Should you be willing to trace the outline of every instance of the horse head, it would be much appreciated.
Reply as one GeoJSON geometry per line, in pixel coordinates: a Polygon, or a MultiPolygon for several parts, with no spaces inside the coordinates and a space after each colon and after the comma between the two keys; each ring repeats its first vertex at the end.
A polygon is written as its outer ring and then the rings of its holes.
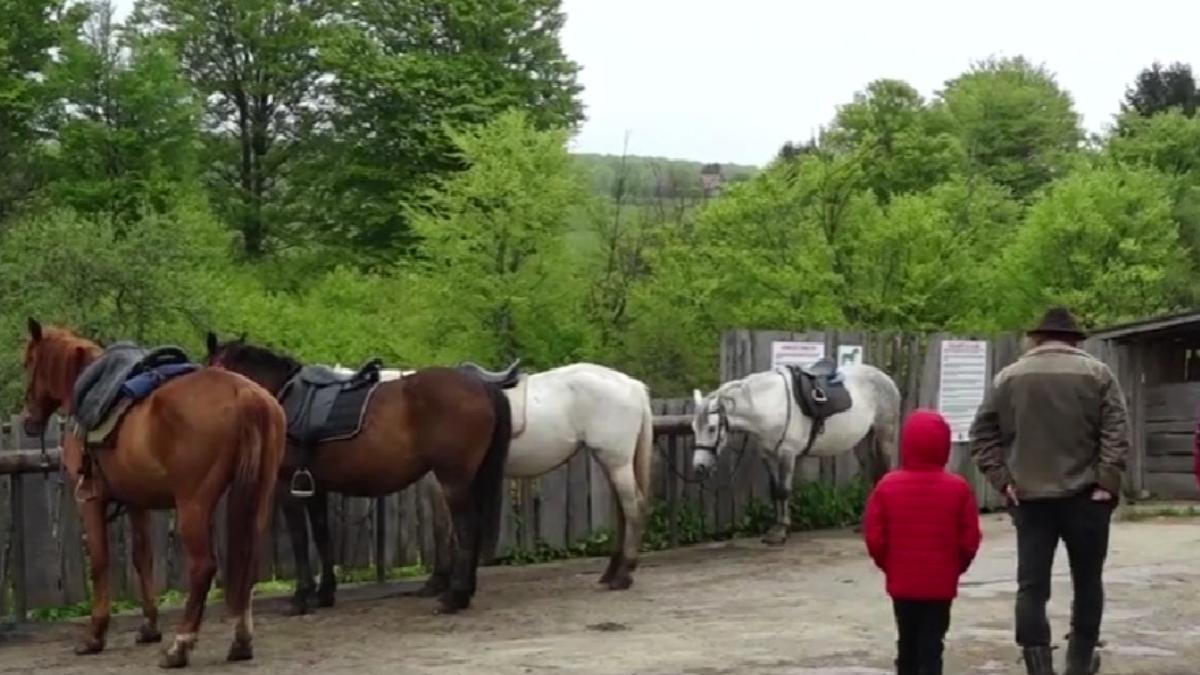
{"type": "Polygon", "coordinates": [[[40,322],[30,316],[27,325],[29,334],[25,344],[23,362],[26,378],[26,391],[24,405],[21,414],[23,428],[28,436],[39,436],[43,433],[50,418],[59,408],[70,404],[75,381],[87,365],[101,351],[99,346],[78,336],[66,329],[41,326],[40,322]]]}
{"type": "Polygon", "coordinates": [[[293,358],[285,354],[275,352],[265,347],[246,342],[244,332],[236,339],[220,342],[215,332],[209,331],[206,337],[206,365],[226,369],[243,375],[273,393],[278,393],[283,386],[300,368],[301,364],[293,358]]]}
{"type": "Polygon", "coordinates": [[[721,395],[721,388],[704,397],[698,389],[693,391],[695,406],[692,428],[694,436],[693,471],[701,478],[706,477],[716,464],[719,454],[724,450],[728,443],[730,428],[727,412],[727,399],[721,395]]]}

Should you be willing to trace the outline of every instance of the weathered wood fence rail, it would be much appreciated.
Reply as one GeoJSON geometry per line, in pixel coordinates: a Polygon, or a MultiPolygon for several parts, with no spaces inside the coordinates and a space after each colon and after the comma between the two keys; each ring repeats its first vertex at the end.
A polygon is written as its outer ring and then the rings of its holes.
{"type": "MultiPolygon", "coordinates": [[[[59,470],[58,424],[48,429],[44,456],[37,439],[24,436],[17,418],[0,426],[0,617],[26,618],[30,610],[75,604],[88,598],[87,562],[73,491],[59,470]]],[[[612,502],[606,477],[590,458],[581,454],[562,467],[536,480],[511,481],[497,553],[501,557],[542,547],[562,549],[607,531],[612,525],[612,502]]],[[[440,497],[427,479],[399,494],[375,500],[331,495],[331,527],[336,558],[342,570],[375,568],[374,578],[381,579],[396,569],[433,561],[436,537],[443,526],[431,500],[440,497]]],[[[656,415],[656,497],[671,500],[669,511],[677,514],[682,489],[673,488],[690,469],[690,402],[660,400],[654,407],[665,414],[656,415]],[[671,456],[670,474],[664,474],[663,456],[671,456]]],[[[157,589],[183,588],[184,564],[176,543],[173,513],[154,513],[155,572],[157,589]]],[[[129,555],[131,538],[125,518],[110,525],[111,574],[116,597],[132,597],[137,585],[129,555]]],[[[272,524],[269,546],[259,574],[262,579],[289,579],[294,571],[293,558],[281,517],[272,524]]],[[[216,516],[218,556],[223,555],[223,516],[216,516]]]]}

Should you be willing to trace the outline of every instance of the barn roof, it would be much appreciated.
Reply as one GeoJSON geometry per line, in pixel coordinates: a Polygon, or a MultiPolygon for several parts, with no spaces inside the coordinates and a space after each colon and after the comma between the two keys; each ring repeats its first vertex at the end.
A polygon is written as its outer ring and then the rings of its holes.
{"type": "Polygon", "coordinates": [[[1178,332],[1190,330],[1200,331],[1200,310],[1194,310],[1187,312],[1164,315],[1109,327],[1090,333],[1089,337],[1106,340],[1118,340],[1135,338],[1146,335],[1165,332],[1178,332]]]}

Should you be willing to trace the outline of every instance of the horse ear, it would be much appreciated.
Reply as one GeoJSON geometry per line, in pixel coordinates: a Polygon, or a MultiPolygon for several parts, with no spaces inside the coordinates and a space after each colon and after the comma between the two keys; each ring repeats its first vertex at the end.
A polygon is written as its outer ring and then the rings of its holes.
{"type": "Polygon", "coordinates": [[[219,345],[217,337],[213,331],[208,331],[206,338],[206,346],[209,357],[215,355],[218,349],[219,345]]]}
{"type": "Polygon", "coordinates": [[[701,405],[703,402],[703,396],[698,389],[694,389],[693,392],[694,401],[697,406],[701,405]]]}
{"type": "Polygon", "coordinates": [[[34,342],[41,341],[43,334],[41,325],[37,320],[30,316],[27,321],[28,330],[31,338],[34,342]]]}

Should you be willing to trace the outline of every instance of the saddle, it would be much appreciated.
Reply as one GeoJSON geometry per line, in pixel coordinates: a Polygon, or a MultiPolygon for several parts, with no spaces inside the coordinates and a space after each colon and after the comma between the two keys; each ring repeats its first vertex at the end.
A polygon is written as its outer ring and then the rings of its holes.
{"type": "Polygon", "coordinates": [[[521,380],[520,359],[518,358],[501,371],[492,371],[472,362],[461,362],[456,369],[476,377],[486,383],[497,386],[503,389],[511,389],[517,386],[521,380]]]}
{"type": "Polygon", "coordinates": [[[304,366],[284,385],[278,396],[286,415],[288,436],[300,451],[291,487],[292,494],[298,497],[309,497],[315,492],[315,483],[306,466],[312,450],[317,444],[354,438],[361,430],[366,409],[372,395],[380,381],[382,360],[373,358],[355,372],[348,374],[336,371],[325,365],[304,366]]]}
{"type": "Polygon", "coordinates": [[[199,365],[191,362],[184,350],[174,346],[163,346],[147,351],[130,342],[118,342],[109,347],[81,373],[74,384],[72,398],[76,425],[85,436],[105,426],[115,427],[114,413],[114,407],[122,407],[121,413],[134,403],[143,399],[169,380],[197,369],[199,365]]]}
{"type": "Polygon", "coordinates": [[[828,418],[848,410],[853,402],[835,362],[830,359],[822,359],[807,367],[787,366],[792,379],[792,391],[794,400],[803,413],[811,419],[810,434],[802,456],[808,453],[816,439],[823,431],[825,422],[828,418]]]}

